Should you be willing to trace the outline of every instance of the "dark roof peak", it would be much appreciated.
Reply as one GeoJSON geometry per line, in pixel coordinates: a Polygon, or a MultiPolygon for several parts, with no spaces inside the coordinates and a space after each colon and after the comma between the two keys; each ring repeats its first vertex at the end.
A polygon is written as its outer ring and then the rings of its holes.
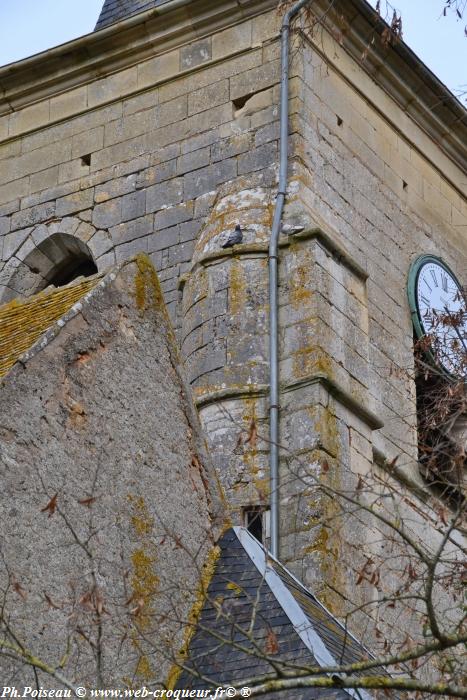
{"type": "Polygon", "coordinates": [[[98,20],[94,30],[98,30],[137,14],[151,9],[170,1],[168,0],[105,0],[98,20]]]}
{"type": "MultiPolygon", "coordinates": [[[[271,667],[265,656],[257,652],[267,645],[268,635],[272,635],[277,644],[276,663],[286,669],[288,664],[308,666],[335,667],[342,663],[349,665],[374,658],[322,604],[244,528],[236,527],[227,531],[218,543],[220,551],[194,631],[184,655],[184,668],[174,675],[176,688],[203,689],[229,684],[240,687],[246,679],[270,677],[271,667]]],[[[338,689],[293,688],[279,693],[281,700],[314,700],[319,697],[335,700],[348,700],[353,697],[362,700],[372,700],[373,694],[364,690],[338,689]]],[[[377,673],[388,675],[382,667],[377,673]]]]}

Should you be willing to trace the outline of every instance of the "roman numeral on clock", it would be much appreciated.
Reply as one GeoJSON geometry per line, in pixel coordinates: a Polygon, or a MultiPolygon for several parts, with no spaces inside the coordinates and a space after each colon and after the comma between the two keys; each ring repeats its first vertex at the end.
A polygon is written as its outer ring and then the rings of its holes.
{"type": "Polygon", "coordinates": [[[421,300],[425,306],[429,307],[430,305],[430,300],[428,299],[422,294],[423,295],[420,295],[421,300]]]}

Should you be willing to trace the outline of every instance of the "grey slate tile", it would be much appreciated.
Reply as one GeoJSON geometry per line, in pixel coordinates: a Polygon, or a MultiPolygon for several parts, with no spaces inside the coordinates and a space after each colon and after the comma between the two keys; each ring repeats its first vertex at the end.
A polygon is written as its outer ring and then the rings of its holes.
{"type": "MultiPolygon", "coordinates": [[[[229,530],[220,541],[221,555],[209,587],[206,600],[185,663],[194,673],[183,671],[177,684],[178,688],[203,689],[211,687],[195,676],[197,672],[206,678],[212,679],[214,686],[229,684],[240,688],[244,679],[265,677],[272,672],[271,666],[262,654],[250,654],[256,644],[259,649],[266,649],[272,635],[277,642],[278,652],[274,657],[274,661],[309,666],[317,665],[311,653],[295,631],[285,611],[269,586],[260,574],[233,530],[229,530]],[[253,641],[247,633],[254,610],[253,641]],[[219,642],[218,635],[222,635],[224,643],[219,642]]],[[[368,654],[319,603],[315,597],[297,582],[280,564],[274,563],[273,568],[298,602],[313,627],[335,658],[342,659],[347,663],[368,658],[368,654]]],[[[344,690],[308,689],[291,690],[264,696],[276,700],[313,700],[318,697],[330,700],[345,700],[350,697],[344,690]]]]}
{"type": "Polygon", "coordinates": [[[105,0],[98,20],[94,30],[98,30],[117,22],[139,13],[161,5],[169,0],[105,0]]]}

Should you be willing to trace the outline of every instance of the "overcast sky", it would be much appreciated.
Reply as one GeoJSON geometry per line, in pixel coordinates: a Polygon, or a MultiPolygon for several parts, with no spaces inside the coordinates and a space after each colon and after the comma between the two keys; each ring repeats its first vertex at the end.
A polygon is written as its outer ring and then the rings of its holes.
{"type": "MultiPolygon", "coordinates": [[[[47,49],[92,31],[104,0],[0,0],[0,65],[4,65],[47,49]]],[[[467,90],[467,40],[462,29],[467,21],[462,22],[452,13],[442,18],[443,0],[398,0],[393,4],[403,16],[403,38],[428,67],[454,92],[458,92],[463,85],[467,90]]],[[[391,7],[385,0],[381,0],[381,10],[392,14],[391,7]]],[[[374,7],[377,0],[369,0],[374,7]]]]}

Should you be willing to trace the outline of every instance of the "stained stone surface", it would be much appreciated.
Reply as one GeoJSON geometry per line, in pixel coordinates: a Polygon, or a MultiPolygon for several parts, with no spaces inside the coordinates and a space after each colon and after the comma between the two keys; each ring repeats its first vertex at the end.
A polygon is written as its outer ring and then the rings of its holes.
{"type": "MultiPolygon", "coordinates": [[[[100,273],[139,252],[147,252],[155,266],[218,474],[237,525],[245,508],[269,503],[268,442],[268,329],[267,250],[277,192],[281,16],[275,0],[201,0],[167,12],[123,34],[117,21],[158,3],[106,1],[99,26],[109,26],[102,41],[115,41],[118,60],[90,68],[62,84],[50,65],[45,79],[38,67],[33,104],[3,97],[0,124],[0,302],[26,298],[46,286],[57,264],[66,264],[73,251],[89,251],[100,273]],[[244,231],[243,243],[227,252],[221,246],[238,222],[244,231]],[[145,41],[149,51],[138,52],[139,41],[145,41]]],[[[291,50],[289,172],[284,222],[303,225],[303,233],[279,239],[279,288],[281,444],[280,557],[338,615],[346,615],[350,600],[360,605],[382,594],[370,582],[354,585],[367,558],[381,555],[384,539],[367,521],[338,527],[334,508],[325,506],[312,479],[327,479],[333,488],[353,490],[361,477],[379,473],[379,464],[396,459],[404,480],[393,483],[402,520],[411,523],[422,540],[438,546],[437,528],[423,524],[437,518],[418,471],[416,393],[413,378],[413,331],[406,290],[408,269],[419,254],[439,255],[463,279],[467,270],[465,176],[459,166],[464,152],[459,139],[456,159],[447,146],[465,127],[466,120],[444,121],[448,107],[410,60],[401,72],[402,45],[387,48],[383,61],[390,72],[367,75],[368,65],[381,65],[381,57],[364,62],[348,53],[354,44],[320,34],[291,50]],[[409,112],[397,102],[402,94],[411,97],[409,112]],[[429,129],[443,122],[443,141],[429,129]],[[437,103],[437,120],[432,119],[432,104],[437,103]]],[[[412,634],[411,619],[394,618],[390,608],[384,612],[384,625],[397,635],[412,634]]],[[[337,19],[354,11],[360,22],[368,8],[362,0],[334,2],[337,19]]],[[[135,397],[123,397],[115,405],[132,412],[135,397]]],[[[360,633],[373,629],[374,618],[364,613],[360,633]]],[[[179,490],[166,488],[167,502],[178,502],[179,490]]],[[[21,431],[26,430],[20,411],[14,414],[21,431]]],[[[397,575],[388,574],[384,581],[397,586],[397,575]]],[[[7,411],[20,399],[15,394],[7,411]]],[[[333,29],[343,31],[340,18],[333,29]]]]}
{"type": "MultiPolygon", "coordinates": [[[[105,276],[34,344],[1,380],[0,393],[0,545],[2,560],[0,580],[4,618],[9,620],[8,640],[20,639],[26,651],[53,666],[65,658],[62,674],[80,685],[124,687],[124,678],[133,678],[140,683],[163,680],[170,664],[160,647],[169,639],[171,650],[180,642],[180,624],[188,615],[216,530],[215,517],[219,499],[196,412],[181,371],[180,361],[154,269],[142,256],[105,276]]],[[[0,656],[0,678],[34,685],[33,669],[0,656]]],[[[51,681],[38,670],[40,681],[51,681]]]]}

